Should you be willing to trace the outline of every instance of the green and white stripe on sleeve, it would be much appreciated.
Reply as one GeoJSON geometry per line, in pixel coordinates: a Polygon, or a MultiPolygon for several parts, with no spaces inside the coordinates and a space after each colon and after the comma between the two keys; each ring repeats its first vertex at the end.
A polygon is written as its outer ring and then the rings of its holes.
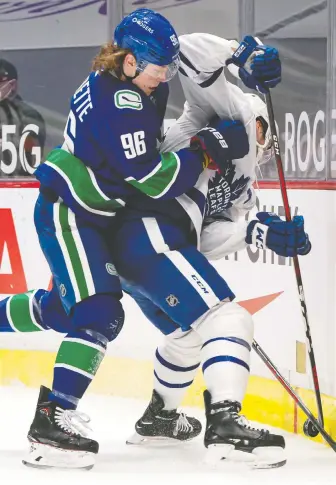
{"type": "Polygon", "coordinates": [[[106,195],[100,187],[94,172],[79,159],[73,155],[62,149],[54,149],[48,155],[44,164],[54,170],[62,178],[75,202],[88,211],[94,214],[108,216],[114,216],[117,209],[125,206],[125,202],[120,199],[112,199],[106,195]]]}
{"type": "Polygon", "coordinates": [[[161,160],[149,174],[137,181],[134,177],[129,177],[124,179],[129,183],[142,192],[155,199],[163,196],[170,188],[174,183],[180,171],[181,162],[179,156],[174,152],[161,153],[161,160]]]}

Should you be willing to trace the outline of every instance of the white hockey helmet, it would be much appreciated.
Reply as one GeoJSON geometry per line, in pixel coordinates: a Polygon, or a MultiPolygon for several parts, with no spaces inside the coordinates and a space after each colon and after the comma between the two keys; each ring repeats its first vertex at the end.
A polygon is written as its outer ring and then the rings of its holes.
{"type": "Polygon", "coordinates": [[[250,103],[256,118],[256,121],[260,121],[263,127],[265,142],[261,144],[257,142],[257,161],[258,165],[262,165],[266,163],[271,159],[273,151],[272,148],[272,141],[269,120],[266,103],[257,95],[252,93],[244,93],[250,103]]]}

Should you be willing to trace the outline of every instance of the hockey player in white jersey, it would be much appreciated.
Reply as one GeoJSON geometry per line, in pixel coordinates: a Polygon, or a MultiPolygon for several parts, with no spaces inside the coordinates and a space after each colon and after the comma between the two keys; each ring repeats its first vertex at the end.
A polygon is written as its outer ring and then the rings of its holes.
{"type": "Polygon", "coordinates": [[[188,217],[176,223],[176,214],[161,216],[154,210],[146,215],[123,214],[120,228],[115,240],[115,261],[124,289],[133,297],[149,320],[165,334],[164,342],[156,351],[154,361],[154,389],[152,399],[144,414],[135,424],[136,434],[127,442],[138,443],[146,439],[162,437],[184,439],[192,438],[193,426],[187,419],[177,427],[170,427],[169,420],[180,404],[186,389],[190,386],[201,363],[207,389],[204,393],[206,424],[204,443],[209,453],[219,459],[228,458],[237,450],[255,458],[254,466],[267,468],[286,464],[284,438],[264,430],[251,428],[240,412],[249,376],[249,365],[253,334],[253,322],[249,313],[233,301],[234,296],[227,283],[204,258],[217,259],[254,243],[260,248],[268,248],[281,255],[307,254],[311,247],[308,237],[304,230],[303,218],[297,217],[291,222],[282,221],[277,215],[261,212],[254,221],[246,222],[244,215],[255,206],[254,182],[257,164],[269,160],[271,153],[270,134],[266,106],[257,95],[244,93],[225,79],[224,65],[236,47],[235,43],[207,34],[193,34],[180,37],[181,49],[181,62],[180,77],[186,99],[183,115],[169,131],[162,146],[163,150],[184,146],[193,135],[196,141],[207,134],[201,128],[215,117],[243,120],[249,139],[250,151],[244,158],[227,162],[225,173],[207,169],[200,177],[194,189],[176,199],[188,217]]]}

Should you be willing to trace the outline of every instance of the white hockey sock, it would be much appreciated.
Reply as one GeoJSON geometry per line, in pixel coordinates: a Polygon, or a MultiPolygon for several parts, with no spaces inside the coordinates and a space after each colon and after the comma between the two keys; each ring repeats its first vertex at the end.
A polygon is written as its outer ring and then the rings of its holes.
{"type": "Polygon", "coordinates": [[[203,344],[201,350],[202,369],[207,388],[211,395],[213,403],[225,400],[237,401],[241,403],[245,395],[249,374],[250,353],[253,336],[253,322],[249,313],[244,309],[235,303],[223,303],[211,310],[194,324],[193,327],[201,337],[203,344]]]}
{"type": "Polygon", "coordinates": [[[164,410],[170,410],[175,409],[180,405],[186,391],[193,381],[200,363],[200,354],[201,342],[197,334],[193,331],[183,332],[179,329],[165,337],[164,344],[158,347],[155,354],[154,363],[154,388],[164,400],[165,405],[164,410]]]}

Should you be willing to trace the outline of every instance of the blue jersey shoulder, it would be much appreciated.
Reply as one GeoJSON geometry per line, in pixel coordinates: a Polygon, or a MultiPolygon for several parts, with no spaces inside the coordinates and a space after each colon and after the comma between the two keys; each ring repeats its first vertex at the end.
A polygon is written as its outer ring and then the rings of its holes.
{"type": "Polygon", "coordinates": [[[168,87],[163,85],[158,87],[151,97],[146,96],[143,92],[130,82],[121,81],[109,73],[92,72],[76,91],[71,100],[71,111],[66,129],[65,138],[71,152],[93,168],[100,166],[103,161],[113,165],[127,154],[127,137],[137,132],[143,131],[146,139],[148,154],[156,147],[156,141],[159,137],[168,97],[168,87]]]}
{"type": "Polygon", "coordinates": [[[141,119],[144,124],[148,121],[154,122],[157,128],[158,120],[160,125],[162,124],[167,105],[169,90],[167,83],[160,83],[156,90],[149,97],[131,82],[123,81],[118,79],[110,73],[92,73],[89,78],[92,92],[93,106],[98,109],[111,110],[110,115],[119,119],[125,117],[128,121],[130,116],[136,119],[141,119]]]}

